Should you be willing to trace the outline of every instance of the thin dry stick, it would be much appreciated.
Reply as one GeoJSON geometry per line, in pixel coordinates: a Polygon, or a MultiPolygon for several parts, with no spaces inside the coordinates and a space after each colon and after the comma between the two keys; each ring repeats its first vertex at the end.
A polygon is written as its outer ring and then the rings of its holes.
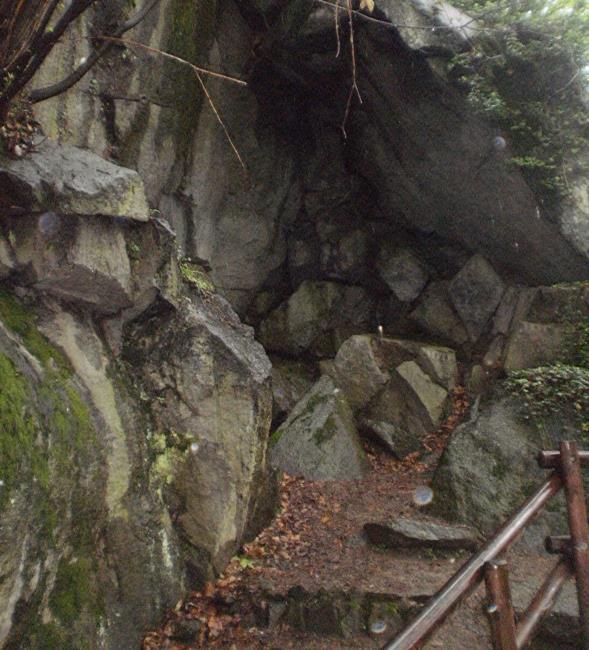
{"type": "Polygon", "coordinates": [[[352,72],[352,83],[348,97],[344,116],[341,128],[345,139],[347,139],[346,125],[348,118],[354,93],[356,93],[360,103],[364,103],[363,102],[357,83],[357,74],[356,57],[353,22],[353,11],[352,9],[351,0],[347,0],[347,7],[349,23],[352,72]]]}
{"type": "Polygon", "coordinates": [[[335,58],[339,57],[341,50],[340,30],[339,23],[339,16],[340,0],[336,0],[334,17],[335,19],[335,31],[337,42],[337,46],[335,58]]]}
{"type": "Polygon", "coordinates": [[[221,126],[230,145],[246,175],[248,172],[247,167],[224,122],[202,78],[202,74],[206,74],[218,78],[236,83],[240,85],[247,86],[247,82],[230,76],[208,70],[197,66],[181,58],[163,51],[138,42],[125,39],[110,37],[100,37],[104,40],[108,40],[122,43],[128,45],[138,47],[170,59],[187,66],[193,70],[201,88],[217,120],[221,126]]]}
{"type": "Polygon", "coordinates": [[[181,58],[164,51],[158,49],[133,40],[106,36],[95,37],[95,40],[102,40],[116,42],[133,47],[137,47],[160,55],[192,68],[196,74],[202,74],[223,79],[243,86],[248,86],[247,82],[238,78],[209,70],[195,65],[181,58]]]}
{"type": "Polygon", "coordinates": [[[195,69],[195,74],[202,89],[208,101],[211,108],[223,130],[229,143],[237,158],[245,173],[248,173],[247,167],[234,142],[230,135],[228,130],[219,113],[205,84],[199,71],[195,69]]]}

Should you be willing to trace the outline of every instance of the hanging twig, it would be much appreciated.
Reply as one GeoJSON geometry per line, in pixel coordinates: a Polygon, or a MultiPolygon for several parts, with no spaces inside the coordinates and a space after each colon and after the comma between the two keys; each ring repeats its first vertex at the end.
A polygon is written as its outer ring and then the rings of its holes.
{"type": "Polygon", "coordinates": [[[246,81],[236,78],[236,77],[213,71],[195,65],[184,59],[161,50],[133,40],[106,36],[95,37],[98,40],[105,40],[120,43],[132,47],[137,47],[156,54],[192,68],[195,73],[215,77],[244,86],[249,85],[246,81]]]}
{"type": "Polygon", "coordinates": [[[353,12],[351,2],[351,0],[347,0],[347,7],[349,23],[349,33],[351,55],[352,83],[347,101],[343,120],[341,128],[345,139],[347,139],[346,125],[348,118],[354,94],[356,94],[360,103],[364,103],[363,102],[357,83],[357,75],[356,56],[353,21],[353,12]]]}
{"type": "Polygon", "coordinates": [[[340,28],[339,23],[339,16],[340,0],[336,0],[334,17],[335,21],[335,31],[337,42],[337,46],[335,58],[339,57],[341,50],[340,28]]]}
{"type": "Polygon", "coordinates": [[[185,65],[192,69],[205,96],[217,120],[221,126],[224,132],[228,142],[241,166],[247,175],[247,167],[224,122],[203,80],[202,75],[207,75],[244,86],[248,86],[247,82],[231,76],[209,70],[195,65],[179,57],[153,47],[137,42],[125,39],[110,37],[99,37],[102,39],[121,43],[133,47],[137,47],[185,65]]]}

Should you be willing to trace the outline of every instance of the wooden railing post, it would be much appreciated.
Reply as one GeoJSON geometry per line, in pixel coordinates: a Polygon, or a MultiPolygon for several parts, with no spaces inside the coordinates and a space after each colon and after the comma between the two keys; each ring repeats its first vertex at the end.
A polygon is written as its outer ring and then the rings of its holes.
{"type": "Polygon", "coordinates": [[[563,441],[560,445],[560,464],[561,476],[565,490],[572,549],[572,558],[574,567],[578,599],[580,620],[583,634],[583,648],[589,650],[589,528],[581,468],[577,446],[575,442],[563,441]]]}
{"type": "Polygon", "coordinates": [[[487,613],[490,621],[494,650],[517,650],[515,618],[513,609],[509,584],[509,577],[507,561],[496,559],[485,564],[485,580],[488,597],[487,613]]]}

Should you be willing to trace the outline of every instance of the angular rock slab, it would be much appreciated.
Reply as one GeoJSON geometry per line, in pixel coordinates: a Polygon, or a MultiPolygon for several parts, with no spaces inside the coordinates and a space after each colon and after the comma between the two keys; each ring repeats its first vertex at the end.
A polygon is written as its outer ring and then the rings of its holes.
{"type": "Polygon", "coordinates": [[[535,323],[523,321],[516,326],[509,338],[507,343],[504,362],[505,370],[511,371],[542,366],[562,360],[565,354],[564,347],[566,335],[566,325],[535,323]]]}
{"type": "Polygon", "coordinates": [[[400,460],[404,459],[409,455],[421,451],[422,447],[420,440],[415,435],[389,422],[376,421],[365,418],[360,423],[362,430],[377,438],[390,452],[400,460]]]}
{"type": "Polygon", "coordinates": [[[314,375],[313,368],[301,362],[286,359],[272,358],[272,365],[273,419],[288,414],[312,386],[314,382],[314,375]]]}
{"type": "Polygon", "coordinates": [[[466,328],[471,341],[476,342],[481,335],[487,323],[499,305],[505,289],[503,282],[488,261],[480,255],[474,255],[452,280],[449,289],[449,294],[455,308],[466,328]]]}
{"type": "Polygon", "coordinates": [[[14,251],[18,266],[24,269],[24,281],[38,289],[70,302],[78,303],[101,314],[115,313],[131,305],[133,297],[131,269],[124,232],[120,225],[112,220],[99,217],[84,217],[80,218],[61,216],[54,213],[45,213],[39,217],[30,217],[17,219],[23,222],[20,230],[15,226],[13,230],[15,234],[14,251]]]}
{"type": "Polygon", "coordinates": [[[359,438],[352,412],[340,388],[338,389],[331,378],[323,376],[296,406],[284,424],[273,434],[270,452],[270,462],[276,468],[293,475],[299,475],[311,480],[340,480],[362,478],[368,469],[368,464],[360,445],[359,438]]]}
{"type": "Polygon", "coordinates": [[[433,336],[459,346],[465,344],[468,340],[469,336],[462,322],[451,305],[448,295],[448,282],[438,281],[430,284],[421,296],[417,306],[410,315],[410,319],[417,323],[424,331],[433,336]]]}
{"type": "MultiPolygon", "coordinates": [[[[459,426],[453,434],[436,470],[432,484],[434,495],[431,512],[435,515],[472,526],[484,534],[490,534],[546,480],[546,472],[538,468],[536,456],[538,450],[552,448],[559,439],[575,439],[580,434],[572,421],[564,414],[552,419],[546,418],[540,427],[525,419],[521,402],[498,391],[485,399],[471,421],[459,426]]],[[[536,522],[526,529],[524,540],[528,545],[542,546],[544,534],[566,534],[565,508],[561,494],[554,499],[553,507],[543,512],[536,522]]]]}
{"type": "Polygon", "coordinates": [[[318,356],[329,356],[335,353],[342,338],[369,328],[373,309],[373,301],[362,287],[344,285],[332,282],[317,282],[305,281],[289,299],[272,312],[260,327],[259,339],[266,349],[273,352],[296,355],[309,351],[318,356]]]}
{"type": "Polygon", "coordinates": [[[379,359],[379,348],[380,342],[371,335],[357,335],[349,338],[340,347],[334,360],[329,374],[344,391],[347,401],[354,410],[363,408],[383,387],[390,380],[390,375],[379,359]]]}
{"type": "Polygon", "coordinates": [[[152,410],[159,431],[164,435],[162,452],[155,461],[166,482],[165,498],[176,514],[176,524],[191,550],[190,563],[202,578],[209,579],[211,565],[220,572],[246,537],[258,531],[260,523],[274,504],[271,472],[267,472],[267,438],[271,416],[270,362],[260,344],[254,340],[252,329],[242,325],[225,300],[215,294],[204,300],[197,298],[192,302],[183,302],[177,313],[158,322],[136,322],[129,337],[134,347],[129,349],[129,361],[137,364],[137,376],[143,380],[146,393],[154,398],[152,410]]]}
{"type": "Polygon", "coordinates": [[[431,423],[432,428],[436,427],[441,421],[448,396],[448,392],[432,380],[430,376],[425,373],[415,361],[408,361],[401,364],[396,368],[396,372],[406,384],[409,389],[413,392],[425,411],[431,423]]]}
{"type": "Polygon", "coordinates": [[[19,206],[28,211],[51,211],[63,214],[92,215],[96,214],[145,221],[149,220],[149,210],[142,181],[136,171],[116,165],[87,150],[46,141],[36,149],[34,153],[17,160],[0,157],[0,186],[14,197],[19,206]]]}
{"type": "Polygon", "coordinates": [[[390,523],[368,523],[363,526],[369,542],[391,548],[426,548],[442,550],[475,550],[477,546],[477,533],[469,527],[445,524],[424,519],[410,518],[403,518],[390,523]]]}
{"type": "Polygon", "coordinates": [[[429,275],[425,266],[417,256],[410,250],[406,248],[395,250],[389,246],[385,246],[380,251],[377,259],[376,266],[380,276],[400,301],[411,302],[419,296],[427,283],[429,275]]]}

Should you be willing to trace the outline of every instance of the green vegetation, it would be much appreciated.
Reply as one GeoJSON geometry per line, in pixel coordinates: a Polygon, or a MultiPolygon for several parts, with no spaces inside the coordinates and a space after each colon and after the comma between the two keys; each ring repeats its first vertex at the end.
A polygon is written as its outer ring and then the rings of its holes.
{"type": "MultiPolygon", "coordinates": [[[[23,647],[58,649],[77,648],[70,637],[76,633],[72,626],[79,620],[87,618],[97,621],[103,613],[96,582],[97,569],[93,556],[95,545],[96,507],[93,494],[86,494],[76,488],[76,477],[82,466],[98,473],[96,437],[90,412],[72,379],[72,371],[66,360],[41,334],[35,326],[35,315],[13,297],[1,292],[0,297],[0,318],[41,365],[42,375],[38,376],[17,356],[12,357],[0,352],[0,419],[2,426],[0,433],[0,511],[7,506],[12,495],[26,487],[26,495],[33,505],[36,524],[40,529],[44,549],[54,547],[59,539],[57,533],[60,522],[68,518],[66,510],[70,508],[76,523],[75,534],[70,537],[73,559],[61,559],[49,601],[49,607],[56,620],[45,625],[34,621],[23,629],[23,647]]],[[[22,621],[38,613],[38,608],[31,604],[22,621]]]]}
{"type": "Polygon", "coordinates": [[[98,619],[102,613],[102,609],[98,606],[95,592],[94,575],[95,568],[91,559],[82,557],[67,561],[62,559],[58,568],[55,584],[49,600],[49,605],[52,612],[60,622],[66,625],[70,625],[76,621],[82,612],[93,612],[98,619]]]}
{"type": "Polygon", "coordinates": [[[570,417],[576,422],[583,433],[589,433],[589,369],[565,364],[558,363],[554,365],[512,372],[505,383],[507,391],[522,401],[524,410],[524,417],[537,424],[541,424],[547,418],[554,416],[561,418],[565,414],[570,417]]]}
{"type": "Polygon", "coordinates": [[[208,296],[215,292],[215,287],[206,272],[198,265],[186,259],[180,261],[179,267],[182,278],[189,284],[195,288],[203,296],[208,296]]]}
{"type": "Polygon", "coordinates": [[[578,367],[589,369],[589,319],[582,311],[571,309],[565,316],[566,329],[565,333],[563,349],[563,357],[570,363],[578,367]]]}
{"type": "Polygon", "coordinates": [[[283,428],[278,428],[270,434],[269,440],[268,443],[268,447],[270,448],[277,444],[284,432],[283,428]]]}
{"type": "Polygon", "coordinates": [[[71,376],[71,370],[66,360],[41,334],[36,327],[36,316],[22,305],[16,298],[0,288],[0,320],[11,330],[21,337],[25,346],[31,354],[37,358],[42,364],[50,369],[58,368],[66,374],[71,376]]]}
{"type": "Polygon", "coordinates": [[[522,0],[517,3],[491,0],[459,0],[456,4],[478,19],[483,28],[472,49],[456,56],[449,62],[449,76],[467,89],[469,101],[476,111],[488,118],[508,139],[513,154],[511,163],[518,166],[543,203],[549,208],[568,192],[567,175],[584,170],[588,162],[579,160],[577,169],[571,168],[571,161],[589,146],[589,121],[583,102],[583,83],[589,58],[589,5],[573,0],[558,0],[548,3],[543,0],[522,0]]]}

